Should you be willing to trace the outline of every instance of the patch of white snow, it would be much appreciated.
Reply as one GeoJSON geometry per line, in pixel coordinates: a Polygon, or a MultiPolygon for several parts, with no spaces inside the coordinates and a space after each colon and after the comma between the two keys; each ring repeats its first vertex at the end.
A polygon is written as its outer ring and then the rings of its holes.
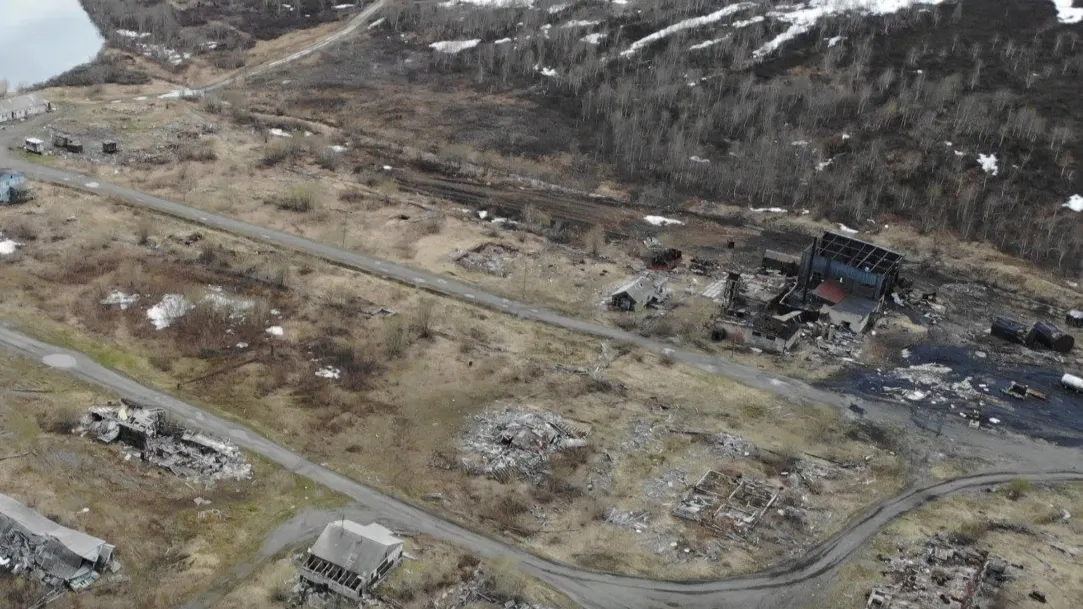
{"type": "Polygon", "coordinates": [[[654,42],[665,38],[679,31],[705,26],[719,21],[739,11],[752,7],[753,3],[742,2],[728,6],[707,15],[683,20],[651,34],[632,43],[627,50],[621,52],[621,56],[630,56],[640,49],[654,42]]]}
{"type": "Polygon", "coordinates": [[[835,36],[827,40],[829,48],[836,46],[840,42],[846,38],[843,36],[835,36]]]}
{"type": "Polygon", "coordinates": [[[168,328],[178,319],[184,316],[193,306],[180,294],[171,293],[164,295],[161,301],[147,310],[146,315],[156,330],[162,330],[168,328]]]}
{"type": "Polygon", "coordinates": [[[267,333],[273,336],[280,337],[284,335],[284,329],[280,326],[271,326],[266,329],[267,333]]]}
{"type": "Polygon", "coordinates": [[[319,368],[314,374],[318,377],[336,380],[341,378],[342,374],[340,369],[329,366],[319,368]]]}
{"type": "Polygon", "coordinates": [[[1077,194],[1071,196],[1066,203],[1061,206],[1069,209],[1074,212],[1083,212],[1083,196],[1077,194]]]}
{"type": "Polygon", "coordinates": [[[1083,22],[1083,7],[1075,7],[1073,0],[1052,0],[1057,13],[1058,21],[1065,24],[1073,24],[1083,22]]]}
{"type": "Polygon", "coordinates": [[[446,41],[434,42],[428,46],[439,52],[450,54],[455,54],[468,49],[476,47],[482,41],[479,39],[472,39],[468,40],[446,41]]]}
{"type": "Polygon", "coordinates": [[[682,225],[684,222],[660,216],[648,215],[643,218],[646,222],[655,226],[682,225]]]}
{"type": "Polygon", "coordinates": [[[126,310],[139,299],[139,294],[127,294],[118,290],[112,290],[106,297],[100,300],[100,304],[105,305],[118,305],[121,310],[126,310]]]}
{"type": "Polygon", "coordinates": [[[749,208],[751,212],[760,213],[787,213],[786,209],[778,207],[770,207],[768,208],[749,208]]]}
{"type": "Polygon", "coordinates": [[[574,20],[566,23],[560,26],[562,28],[590,27],[592,27],[600,24],[600,21],[578,20],[574,20]]]}
{"type": "Polygon", "coordinates": [[[707,159],[697,156],[691,156],[690,159],[691,161],[702,164],[707,164],[711,162],[707,159]]]}
{"type": "Polygon", "coordinates": [[[978,156],[978,161],[982,169],[988,174],[995,176],[998,174],[998,168],[996,155],[990,154],[988,155],[980,154],[978,156]]]}
{"type": "Polygon", "coordinates": [[[590,44],[596,45],[600,43],[605,37],[606,39],[607,34],[603,32],[599,32],[597,33],[592,33],[584,36],[581,40],[590,44]]]}
{"type": "Polygon", "coordinates": [[[22,244],[10,239],[0,240],[0,255],[13,255],[16,251],[22,244]]]}
{"type": "Polygon", "coordinates": [[[273,128],[269,130],[269,134],[279,137],[285,137],[289,138],[293,136],[284,130],[277,128],[273,128]]]}
{"type": "Polygon", "coordinates": [[[838,225],[839,230],[845,233],[850,234],[856,234],[860,231],[850,228],[844,224],[840,223],[838,225]]]}

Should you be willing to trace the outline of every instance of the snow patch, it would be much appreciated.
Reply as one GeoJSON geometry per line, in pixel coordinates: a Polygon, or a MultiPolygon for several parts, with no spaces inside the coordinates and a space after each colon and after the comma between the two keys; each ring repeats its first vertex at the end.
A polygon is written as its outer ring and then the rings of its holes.
{"type": "Polygon", "coordinates": [[[277,128],[273,128],[269,130],[269,134],[279,137],[285,137],[289,138],[293,136],[284,130],[277,128]]]}
{"type": "Polygon", "coordinates": [[[606,38],[607,34],[603,32],[599,32],[597,33],[592,33],[584,36],[581,40],[590,44],[595,45],[599,44],[602,40],[606,38]]]}
{"type": "Polygon", "coordinates": [[[598,25],[602,22],[599,21],[579,20],[574,20],[566,23],[560,26],[562,28],[591,27],[598,25]]]}
{"type": "Polygon", "coordinates": [[[84,185],[88,188],[97,188],[101,185],[100,184],[96,182],[89,182],[84,185]]]}
{"type": "Polygon", "coordinates": [[[1071,196],[1066,203],[1061,206],[1069,209],[1074,212],[1083,212],[1083,196],[1077,194],[1071,196]]]}
{"type": "Polygon", "coordinates": [[[122,310],[126,310],[139,299],[139,294],[127,294],[119,290],[112,290],[106,297],[100,300],[100,304],[105,305],[117,305],[122,310]]]}
{"type": "Polygon", "coordinates": [[[768,208],[749,208],[750,211],[757,213],[787,213],[786,209],[778,207],[770,207],[768,208]]]}
{"type": "MultiPolygon", "coordinates": [[[[767,16],[790,24],[788,28],[753,52],[754,57],[761,58],[774,52],[787,42],[811,30],[822,18],[851,11],[872,15],[883,15],[895,13],[916,4],[940,4],[945,0],[812,0],[808,3],[789,6],[780,6],[768,12],[767,16]]],[[[1063,2],[1072,0],[1056,0],[1063,2]]]]}
{"type": "Polygon", "coordinates": [[[738,3],[723,8],[710,14],[681,21],[653,33],[632,43],[625,51],[621,52],[621,56],[630,56],[643,47],[683,30],[704,26],[717,22],[737,12],[755,6],[751,3],[738,3]]]}
{"type": "Polygon", "coordinates": [[[267,333],[273,336],[280,337],[284,335],[284,329],[280,326],[271,326],[266,329],[267,333]]]}
{"type": "Polygon", "coordinates": [[[382,17],[367,25],[367,29],[371,30],[378,27],[383,24],[386,20],[386,18],[382,17]]]}
{"type": "Polygon", "coordinates": [[[836,46],[840,42],[846,38],[843,36],[835,36],[827,40],[829,48],[836,46]]]}
{"type": "Polygon", "coordinates": [[[161,301],[147,310],[146,315],[156,330],[162,330],[168,328],[177,320],[181,318],[194,307],[186,300],[183,295],[173,293],[164,295],[161,301]]]}
{"type": "Polygon", "coordinates": [[[988,174],[995,176],[998,174],[998,168],[996,156],[992,154],[986,155],[978,153],[978,161],[982,169],[988,174]]]}
{"type": "Polygon", "coordinates": [[[499,45],[508,43],[512,41],[512,39],[510,38],[505,38],[497,40],[492,44],[496,45],[499,45]]]}
{"type": "Polygon", "coordinates": [[[537,63],[534,67],[535,70],[539,72],[544,76],[549,77],[556,77],[557,73],[555,69],[551,67],[541,67],[537,63]]]}
{"type": "Polygon", "coordinates": [[[697,156],[691,156],[690,159],[691,161],[702,164],[707,164],[711,162],[707,159],[697,156]]]}
{"type": "Polygon", "coordinates": [[[482,41],[479,39],[472,39],[468,40],[446,41],[434,42],[428,46],[439,52],[450,54],[455,54],[468,49],[476,47],[482,41]]]}
{"type": "Polygon", "coordinates": [[[646,222],[655,226],[682,225],[684,222],[660,216],[648,215],[643,218],[646,222]]]}
{"type": "Polygon", "coordinates": [[[845,225],[846,224],[838,223],[838,229],[844,233],[851,234],[856,234],[860,231],[851,228],[845,225]]]}
{"type": "Polygon", "coordinates": [[[342,374],[340,369],[329,366],[319,368],[314,374],[318,377],[336,380],[341,378],[342,374]]]}
{"type": "Polygon", "coordinates": [[[13,255],[16,251],[22,244],[10,239],[0,240],[0,255],[13,255]]]}
{"type": "Polygon", "coordinates": [[[828,159],[828,160],[817,163],[816,167],[816,171],[819,172],[831,165],[833,159],[828,159]]]}
{"type": "Polygon", "coordinates": [[[730,37],[726,36],[725,37],[714,39],[709,40],[695,44],[689,47],[690,51],[705,49],[720,43],[728,39],[730,37]]]}
{"type": "Polygon", "coordinates": [[[1073,0],[1052,0],[1057,13],[1058,22],[1066,24],[1073,24],[1083,22],[1083,7],[1073,7],[1073,0]]]}

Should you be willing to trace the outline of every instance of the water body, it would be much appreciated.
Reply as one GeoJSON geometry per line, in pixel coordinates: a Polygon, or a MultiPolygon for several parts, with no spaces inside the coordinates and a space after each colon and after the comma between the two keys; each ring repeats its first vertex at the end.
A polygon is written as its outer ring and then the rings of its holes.
{"type": "Polygon", "coordinates": [[[103,46],[104,39],[77,0],[0,0],[0,79],[6,80],[11,88],[19,88],[45,81],[93,58],[103,46]]]}

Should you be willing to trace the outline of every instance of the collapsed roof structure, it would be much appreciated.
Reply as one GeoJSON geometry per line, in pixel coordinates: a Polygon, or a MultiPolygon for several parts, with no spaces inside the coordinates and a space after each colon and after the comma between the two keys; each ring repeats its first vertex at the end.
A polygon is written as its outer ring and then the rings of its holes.
{"type": "Polygon", "coordinates": [[[252,466],[245,461],[243,453],[233,444],[184,427],[170,420],[163,410],[147,408],[123,399],[121,405],[94,406],[90,408],[74,431],[80,434],[91,434],[104,443],[120,442],[127,448],[130,454],[168,470],[183,478],[210,482],[228,479],[246,479],[251,477],[252,466]]]}
{"type": "Polygon", "coordinates": [[[17,574],[27,572],[36,576],[48,585],[56,587],[65,586],[76,591],[85,589],[100,577],[100,572],[107,567],[114,566],[113,557],[115,547],[98,538],[67,528],[44,517],[39,513],[7,495],[0,494],[0,569],[17,574]]]}
{"type": "Polygon", "coordinates": [[[783,306],[796,310],[818,310],[819,314],[828,317],[833,325],[849,327],[854,332],[863,332],[897,283],[904,255],[883,247],[840,234],[827,231],[802,253],[798,281],[794,289],[782,301],[783,306]]]}

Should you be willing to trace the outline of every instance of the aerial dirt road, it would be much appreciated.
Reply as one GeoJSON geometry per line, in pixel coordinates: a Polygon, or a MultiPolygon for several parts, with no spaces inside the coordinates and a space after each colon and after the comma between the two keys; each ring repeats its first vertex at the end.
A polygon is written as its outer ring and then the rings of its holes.
{"type": "MultiPolygon", "coordinates": [[[[262,456],[295,473],[350,497],[358,504],[351,511],[358,510],[393,527],[421,532],[450,542],[486,557],[514,557],[525,572],[536,576],[590,609],[654,609],[668,606],[695,609],[755,608],[774,609],[801,602],[810,586],[823,585],[834,569],[844,563],[875,533],[897,517],[932,500],[958,491],[996,484],[1022,477],[1038,482],[1083,481],[1083,471],[1005,471],[964,477],[916,488],[870,508],[839,535],[820,544],[800,558],[755,574],[711,582],[669,582],[591,572],[546,560],[388,496],[312,462],[243,426],[144,386],[97,363],[85,355],[41,342],[0,324],[0,347],[19,355],[44,362],[75,377],[153,407],[162,407],[194,427],[234,441],[238,446],[262,456]]],[[[304,527],[293,523],[286,533],[274,536],[273,542],[279,549],[310,535],[313,522],[304,527]]]]}

